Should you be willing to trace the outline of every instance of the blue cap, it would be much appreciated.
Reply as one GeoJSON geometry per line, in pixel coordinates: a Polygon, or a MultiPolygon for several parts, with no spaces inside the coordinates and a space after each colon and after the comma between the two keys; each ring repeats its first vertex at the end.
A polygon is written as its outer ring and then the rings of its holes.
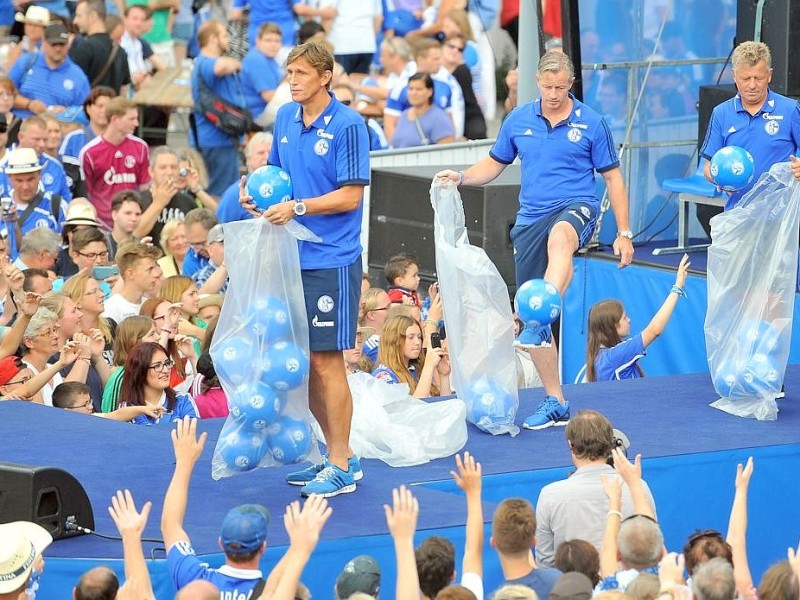
{"type": "Polygon", "coordinates": [[[59,114],[55,115],[59,121],[84,125],[89,125],[89,122],[82,106],[72,106],[67,108],[59,114]]]}
{"type": "Polygon", "coordinates": [[[239,554],[253,552],[261,548],[266,539],[267,528],[270,518],[270,514],[267,508],[261,505],[253,504],[244,504],[236,507],[227,513],[222,525],[221,536],[224,552],[239,554]]]}

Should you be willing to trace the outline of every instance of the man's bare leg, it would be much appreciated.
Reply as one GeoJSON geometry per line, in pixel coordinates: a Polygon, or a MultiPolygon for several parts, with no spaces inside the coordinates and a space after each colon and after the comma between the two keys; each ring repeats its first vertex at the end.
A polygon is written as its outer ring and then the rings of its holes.
{"type": "Polygon", "coordinates": [[[309,386],[309,405],[312,413],[319,423],[326,441],[330,462],[344,471],[348,471],[349,440],[353,409],[352,399],[347,381],[341,351],[311,352],[309,386]]]}

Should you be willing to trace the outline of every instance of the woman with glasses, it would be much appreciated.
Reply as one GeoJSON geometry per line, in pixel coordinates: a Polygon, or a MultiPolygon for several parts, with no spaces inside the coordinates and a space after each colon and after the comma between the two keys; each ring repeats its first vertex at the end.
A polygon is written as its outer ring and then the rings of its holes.
{"type": "MultiPolygon", "coordinates": [[[[22,360],[34,376],[43,373],[50,366],[49,362],[53,356],[57,354],[60,348],[61,332],[58,315],[48,308],[41,307],[32,317],[25,331],[23,339],[23,351],[22,360]]],[[[52,406],[52,393],[54,388],[64,380],[86,382],[92,360],[91,355],[92,351],[87,337],[77,333],[74,345],[78,352],[78,356],[65,377],[60,372],[56,372],[42,388],[42,402],[48,406],[52,406]]]]}
{"type": "Polygon", "coordinates": [[[62,229],[62,247],[56,260],[55,270],[57,274],[65,279],[74,275],[84,268],[91,270],[95,265],[107,265],[109,257],[105,237],[99,228],[94,209],[86,200],[77,199],[70,203],[62,229]]]}
{"type": "Polygon", "coordinates": [[[359,326],[372,328],[375,332],[365,340],[363,346],[363,354],[374,364],[377,360],[380,337],[385,323],[388,317],[388,311],[392,304],[387,292],[381,288],[369,288],[361,297],[359,312],[359,326]]]}
{"type": "Polygon", "coordinates": [[[83,272],[68,279],[64,284],[61,291],[72,299],[83,312],[80,331],[85,334],[89,335],[91,331],[97,329],[102,333],[105,342],[104,347],[104,357],[110,365],[113,361],[113,345],[117,323],[101,315],[104,310],[104,292],[99,281],[94,279],[89,272],[83,272]]]}
{"type": "Polygon", "coordinates": [[[36,373],[20,358],[16,356],[9,356],[0,361],[0,400],[25,400],[41,404],[45,403],[41,391],[60,371],[74,363],[78,356],[78,344],[71,342],[62,347],[59,358],[54,364],[47,366],[41,373],[36,373]]]}
{"type": "Polygon", "coordinates": [[[115,369],[104,387],[102,399],[101,412],[106,413],[115,411],[118,407],[124,372],[124,366],[130,353],[135,346],[141,342],[154,342],[162,344],[162,348],[167,346],[167,334],[159,333],[159,329],[156,324],[151,318],[144,316],[133,316],[127,318],[118,326],[113,348],[114,365],[115,369]]]}
{"type": "Polygon", "coordinates": [[[134,347],[127,359],[125,365],[126,381],[120,399],[122,406],[160,406],[164,408],[164,415],[159,418],[141,415],[133,419],[133,423],[143,425],[156,425],[165,424],[169,427],[173,422],[188,416],[195,418],[199,417],[195,404],[188,394],[178,394],[170,387],[170,374],[173,364],[172,360],[158,343],[143,342],[134,347]]]}
{"type": "Polygon", "coordinates": [[[140,310],[141,315],[151,317],[155,323],[163,341],[162,346],[170,356],[174,363],[170,383],[173,388],[180,391],[186,391],[196,370],[197,357],[201,349],[194,338],[180,334],[178,325],[181,313],[181,307],[179,303],[172,303],[162,298],[153,298],[145,302],[140,310]]]}
{"type": "Polygon", "coordinates": [[[487,125],[479,101],[476,96],[476,88],[470,67],[465,64],[465,51],[468,47],[468,41],[461,32],[448,35],[443,44],[442,53],[444,67],[452,74],[462,91],[465,105],[465,119],[464,136],[468,139],[487,139],[487,125]]]}
{"type": "Polygon", "coordinates": [[[177,220],[171,220],[166,222],[161,230],[160,239],[160,246],[166,255],[156,261],[161,268],[165,278],[176,276],[182,272],[183,261],[190,247],[184,222],[177,220]]]}

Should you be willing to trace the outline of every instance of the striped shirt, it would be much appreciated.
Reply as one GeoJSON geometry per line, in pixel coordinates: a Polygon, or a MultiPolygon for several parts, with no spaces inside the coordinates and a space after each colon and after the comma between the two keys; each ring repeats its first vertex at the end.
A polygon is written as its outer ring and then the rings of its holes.
{"type": "MultiPolygon", "coordinates": [[[[80,107],[90,92],[90,83],[83,71],[69,57],[65,58],[63,63],[55,68],[50,68],[47,64],[43,53],[37,52],[16,61],[8,75],[17,87],[21,95],[27,98],[40,101],[49,106],[80,107]]],[[[14,113],[23,119],[33,114],[30,110],[22,109],[14,109],[14,113]]]]}

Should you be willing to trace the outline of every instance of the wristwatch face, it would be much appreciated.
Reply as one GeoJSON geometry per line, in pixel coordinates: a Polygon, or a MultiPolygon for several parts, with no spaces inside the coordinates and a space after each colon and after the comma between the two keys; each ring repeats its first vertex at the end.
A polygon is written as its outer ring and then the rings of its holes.
{"type": "Polygon", "coordinates": [[[303,216],[306,212],[307,208],[304,202],[300,201],[299,201],[295,203],[294,208],[294,213],[298,216],[303,216]]]}

